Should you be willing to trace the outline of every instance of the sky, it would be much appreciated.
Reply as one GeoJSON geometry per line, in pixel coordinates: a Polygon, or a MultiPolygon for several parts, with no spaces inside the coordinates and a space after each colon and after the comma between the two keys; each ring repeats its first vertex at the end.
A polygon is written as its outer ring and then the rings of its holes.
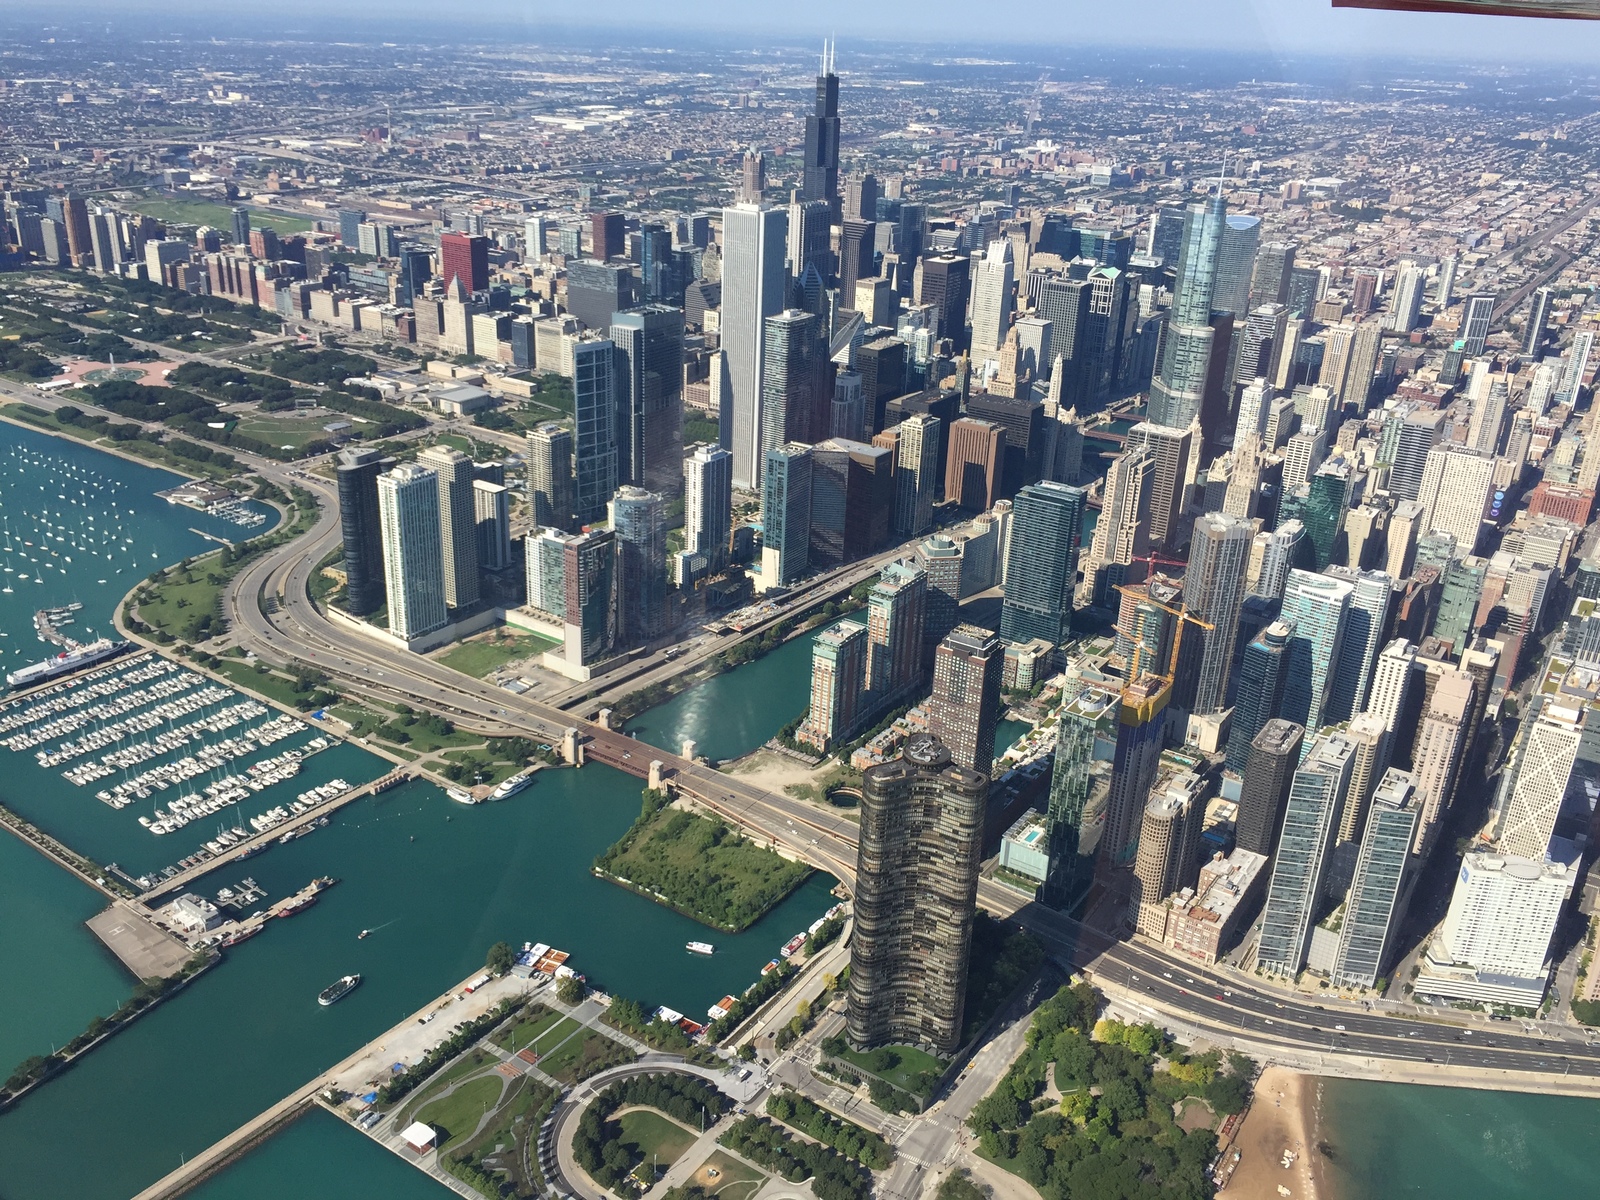
{"type": "Polygon", "coordinates": [[[501,30],[513,40],[539,40],[542,32],[570,34],[588,20],[603,21],[610,31],[636,30],[642,45],[669,43],[673,35],[712,32],[733,36],[837,37],[844,46],[851,36],[949,44],[1030,43],[1037,46],[1217,47],[1280,56],[1434,57],[1482,62],[1600,61],[1600,22],[1442,14],[1394,13],[1331,7],[1330,0],[1026,0],[1022,3],[979,0],[807,0],[802,4],[761,0],[607,0],[593,8],[544,0],[483,0],[441,8],[436,0],[276,0],[266,8],[252,0],[10,0],[10,18],[44,23],[109,14],[123,22],[142,12],[169,21],[182,13],[201,18],[218,31],[259,32],[262,19],[347,18],[353,38],[364,40],[387,21],[428,22],[472,40],[501,30]]]}

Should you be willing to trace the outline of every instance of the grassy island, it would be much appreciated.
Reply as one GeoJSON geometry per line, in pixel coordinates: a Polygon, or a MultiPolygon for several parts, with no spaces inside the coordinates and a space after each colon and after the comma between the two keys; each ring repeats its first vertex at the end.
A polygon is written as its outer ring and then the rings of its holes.
{"type": "Polygon", "coordinates": [[[704,924],[731,933],[748,928],[809,876],[811,869],[745,839],[723,822],[671,807],[662,793],[645,791],[641,815],[620,841],[595,860],[594,873],[667,905],[704,924]]]}

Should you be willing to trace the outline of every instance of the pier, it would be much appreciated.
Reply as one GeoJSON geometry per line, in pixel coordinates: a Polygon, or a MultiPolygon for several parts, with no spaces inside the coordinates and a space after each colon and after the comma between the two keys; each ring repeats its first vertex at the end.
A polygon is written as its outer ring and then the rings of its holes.
{"type": "Polygon", "coordinates": [[[164,978],[173,975],[193,956],[194,950],[173,934],[159,926],[148,911],[132,901],[118,901],[86,922],[88,927],[138,980],[164,978]]]}
{"type": "Polygon", "coordinates": [[[190,882],[228,863],[250,856],[282,838],[285,834],[366,796],[380,793],[413,777],[409,771],[396,770],[373,782],[355,787],[332,799],[316,805],[274,826],[266,832],[256,834],[237,842],[222,853],[208,857],[201,862],[179,871],[144,893],[140,898],[147,905],[185,889],[190,882]]]}

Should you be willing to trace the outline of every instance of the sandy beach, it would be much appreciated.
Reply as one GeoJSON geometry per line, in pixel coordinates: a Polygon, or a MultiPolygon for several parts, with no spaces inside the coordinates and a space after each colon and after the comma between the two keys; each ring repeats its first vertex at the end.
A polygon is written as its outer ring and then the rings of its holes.
{"type": "Polygon", "coordinates": [[[1228,1184],[1217,1195],[1242,1200],[1273,1200],[1276,1196],[1300,1200],[1334,1200],[1322,1161],[1314,1149],[1319,1082],[1316,1077],[1268,1066],[1258,1081],[1254,1099],[1233,1146],[1243,1155],[1228,1184]],[[1282,1165],[1286,1150],[1295,1156],[1289,1169],[1282,1165]]]}

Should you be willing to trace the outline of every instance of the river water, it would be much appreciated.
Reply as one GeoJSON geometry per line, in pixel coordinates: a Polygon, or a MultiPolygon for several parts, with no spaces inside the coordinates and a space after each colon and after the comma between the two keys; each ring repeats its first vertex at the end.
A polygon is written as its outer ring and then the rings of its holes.
{"type": "MultiPolygon", "coordinates": [[[[346,806],[318,833],[214,873],[196,888],[207,893],[249,874],[276,898],[325,873],[342,880],[315,907],[229,952],[228,960],[0,1117],[0,1194],[5,1200],[121,1198],[144,1186],[472,972],[494,940],[548,942],[571,952],[573,965],[602,987],[694,1014],[757,977],[760,966],[831,903],[829,878],[817,875],[744,935],[715,934],[715,957],[688,956],[683,943],[706,937],[705,927],[590,875],[589,863],[624,831],[640,810],[640,781],[598,765],[540,773],[533,786],[508,802],[464,808],[419,782],[346,806]],[[320,1009],[314,997],[329,981],[356,970],[364,986],[336,1007],[320,1009]]],[[[8,836],[0,854],[0,1046],[10,1063],[61,1043],[125,996],[132,983],[80,922],[100,907],[94,894],[8,836]]],[[[338,1180],[365,1181],[369,1195],[445,1194],[398,1160],[363,1169],[391,1156],[318,1118],[302,1123],[207,1186],[209,1195],[258,1200],[287,1195],[350,1194],[338,1180]],[[373,1190],[392,1166],[405,1169],[405,1184],[373,1190]],[[309,1193],[294,1181],[318,1180],[309,1193]]],[[[0,798],[74,846],[138,873],[170,862],[212,831],[187,829],[155,839],[135,822],[136,808],[114,811],[20,753],[1,751],[0,798]]],[[[0,471],[0,510],[16,523],[41,472],[60,478],[69,466],[96,471],[136,513],[138,546],[156,547],[153,561],[130,548],[141,574],[206,546],[188,527],[210,529],[204,516],[148,497],[174,477],[66,442],[7,428],[17,442],[54,459],[0,471]]],[[[41,656],[29,623],[34,607],[80,599],[84,623],[103,622],[134,576],[129,570],[101,586],[66,570],[21,605],[0,605],[0,631],[32,645],[24,661],[41,656]]],[[[325,777],[372,778],[387,765],[355,747],[342,746],[312,758],[303,774],[258,799],[277,804],[325,777]]]]}

